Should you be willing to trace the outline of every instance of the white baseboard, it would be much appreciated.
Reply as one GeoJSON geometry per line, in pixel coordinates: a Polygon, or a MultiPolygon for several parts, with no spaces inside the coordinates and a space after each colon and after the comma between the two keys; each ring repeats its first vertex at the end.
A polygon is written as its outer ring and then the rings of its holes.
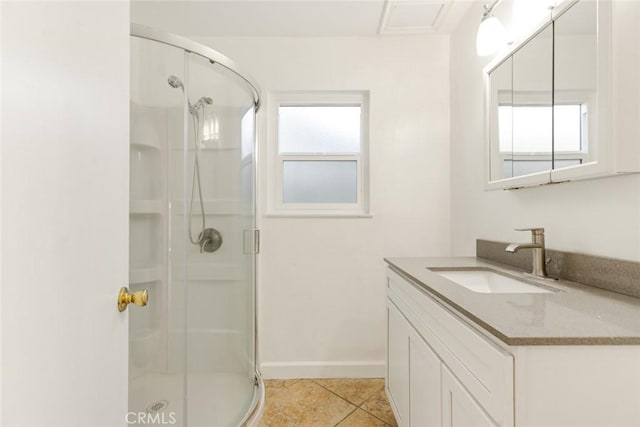
{"type": "Polygon", "coordinates": [[[383,378],[385,375],[385,369],[386,363],[383,361],[343,361],[333,362],[321,361],[289,362],[264,362],[260,364],[260,369],[264,379],[283,379],[306,378],[383,378]]]}

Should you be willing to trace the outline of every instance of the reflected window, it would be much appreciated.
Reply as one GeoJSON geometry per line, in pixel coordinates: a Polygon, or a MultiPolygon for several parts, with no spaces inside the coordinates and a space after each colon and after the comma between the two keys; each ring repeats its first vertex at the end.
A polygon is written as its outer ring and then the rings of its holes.
{"type": "Polygon", "coordinates": [[[241,156],[243,160],[250,156],[252,157],[254,149],[255,129],[255,109],[256,108],[252,107],[244,114],[241,120],[241,156]]]}
{"type": "Polygon", "coordinates": [[[498,106],[498,125],[501,157],[503,158],[503,170],[504,176],[520,176],[565,167],[579,165],[585,161],[586,155],[587,109],[586,104],[561,104],[554,107],[548,106],[524,105],[516,106],[508,105],[498,106]],[[552,114],[554,122],[553,147],[540,146],[537,142],[550,139],[547,128],[535,125],[546,121],[552,114]]]}
{"type": "Polygon", "coordinates": [[[574,105],[554,105],[554,148],[555,152],[581,152],[585,151],[586,145],[586,119],[587,115],[586,110],[586,105],[582,104],[574,105]]]}

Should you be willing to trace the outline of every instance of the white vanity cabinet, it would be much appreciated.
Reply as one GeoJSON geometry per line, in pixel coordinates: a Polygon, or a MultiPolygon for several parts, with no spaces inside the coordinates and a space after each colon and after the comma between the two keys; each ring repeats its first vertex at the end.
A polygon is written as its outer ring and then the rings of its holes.
{"type": "MultiPolygon", "coordinates": [[[[386,380],[387,394],[399,425],[403,427],[542,427],[640,427],[640,345],[507,345],[433,295],[422,286],[388,268],[387,304],[388,308],[388,359],[386,380]]],[[[566,324],[571,319],[561,318],[557,321],[566,324]]]]}
{"type": "Polygon", "coordinates": [[[472,417],[476,426],[504,426],[513,425],[513,357],[485,339],[446,309],[393,271],[388,271],[388,348],[387,389],[392,407],[400,426],[429,427],[434,426],[464,426],[463,421],[472,417]],[[401,349],[393,348],[400,345],[401,349]]]}
{"type": "Polygon", "coordinates": [[[434,427],[442,425],[442,395],[440,386],[442,375],[441,361],[435,353],[416,331],[411,329],[409,336],[409,360],[410,376],[419,380],[409,381],[409,419],[414,426],[434,427]]]}
{"type": "Polygon", "coordinates": [[[404,422],[406,417],[408,420],[409,404],[409,378],[410,374],[409,367],[409,335],[411,330],[411,326],[404,318],[402,314],[391,302],[387,308],[388,342],[386,384],[388,392],[392,397],[390,401],[399,426],[409,425],[404,422]]]}
{"type": "Polygon", "coordinates": [[[441,391],[440,387],[441,369],[440,359],[419,335],[395,305],[390,302],[388,306],[388,338],[387,390],[391,397],[390,401],[399,426],[409,426],[436,427],[441,425],[441,391]],[[410,381],[410,376],[419,380],[410,381]]]}
{"type": "Polygon", "coordinates": [[[494,427],[495,425],[467,390],[459,382],[453,374],[445,366],[442,369],[442,393],[443,405],[442,413],[443,415],[442,426],[451,427],[494,427]]]}

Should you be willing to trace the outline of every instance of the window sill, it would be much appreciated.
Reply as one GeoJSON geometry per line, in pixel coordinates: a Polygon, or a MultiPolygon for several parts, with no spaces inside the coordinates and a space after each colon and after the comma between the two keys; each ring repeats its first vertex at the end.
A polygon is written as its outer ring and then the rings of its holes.
{"type": "Polygon", "coordinates": [[[339,212],[333,211],[329,212],[325,211],[284,211],[272,211],[264,214],[261,216],[268,218],[373,218],[373,214],[361,212],[339,212]]]}

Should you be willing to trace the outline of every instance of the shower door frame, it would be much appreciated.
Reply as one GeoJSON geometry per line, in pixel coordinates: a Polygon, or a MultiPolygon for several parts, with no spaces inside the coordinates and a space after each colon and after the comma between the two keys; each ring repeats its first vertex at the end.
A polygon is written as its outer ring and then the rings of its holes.
{"type": "Polygon", "coordinates": [[[183,50],[190,53],[196,54],[208,60],[213,63],[216,63],[231,71],[247,83],[251,89],[253,95],[256,115],[261,105],[261,92],[259,87],[255,80],[246,73],[232,60],[211,48],[181,36],[149,27],[141,24],[131,23],[130,28],[130,36],[142,38],[172,46],[183,50]]]}
{"type": "MultiPolygon", "coordinates": [[[[251,90],[254,103],[254,110],[253,191],[253,202],[254,226],[257,232],[257,217],[258,165],[257,122],[256,117],[261,105],[261,91],[256,81],[239,67],[237,63],[222,54],[211,48],[184,37],[171,33],[136,23],[130,23],[130,37],[136,37],[168,45],[202,57],[212,64],[218,64],[235,74],[247,84],[251,90]]],[[[259,409],[261,397],[264,393],[263,385],[258,368],[257,311],[257,263],[254,259],[253,296],[254,301],[253,308],[253,325],[254,329],[253,344],[254,373],[256,380],[252,402],[247,412],[239,424],[243,427],[259,409]]],[[[259,243],[254,242],[255,252],[254,257],[259,251],[259,243]]]]}

